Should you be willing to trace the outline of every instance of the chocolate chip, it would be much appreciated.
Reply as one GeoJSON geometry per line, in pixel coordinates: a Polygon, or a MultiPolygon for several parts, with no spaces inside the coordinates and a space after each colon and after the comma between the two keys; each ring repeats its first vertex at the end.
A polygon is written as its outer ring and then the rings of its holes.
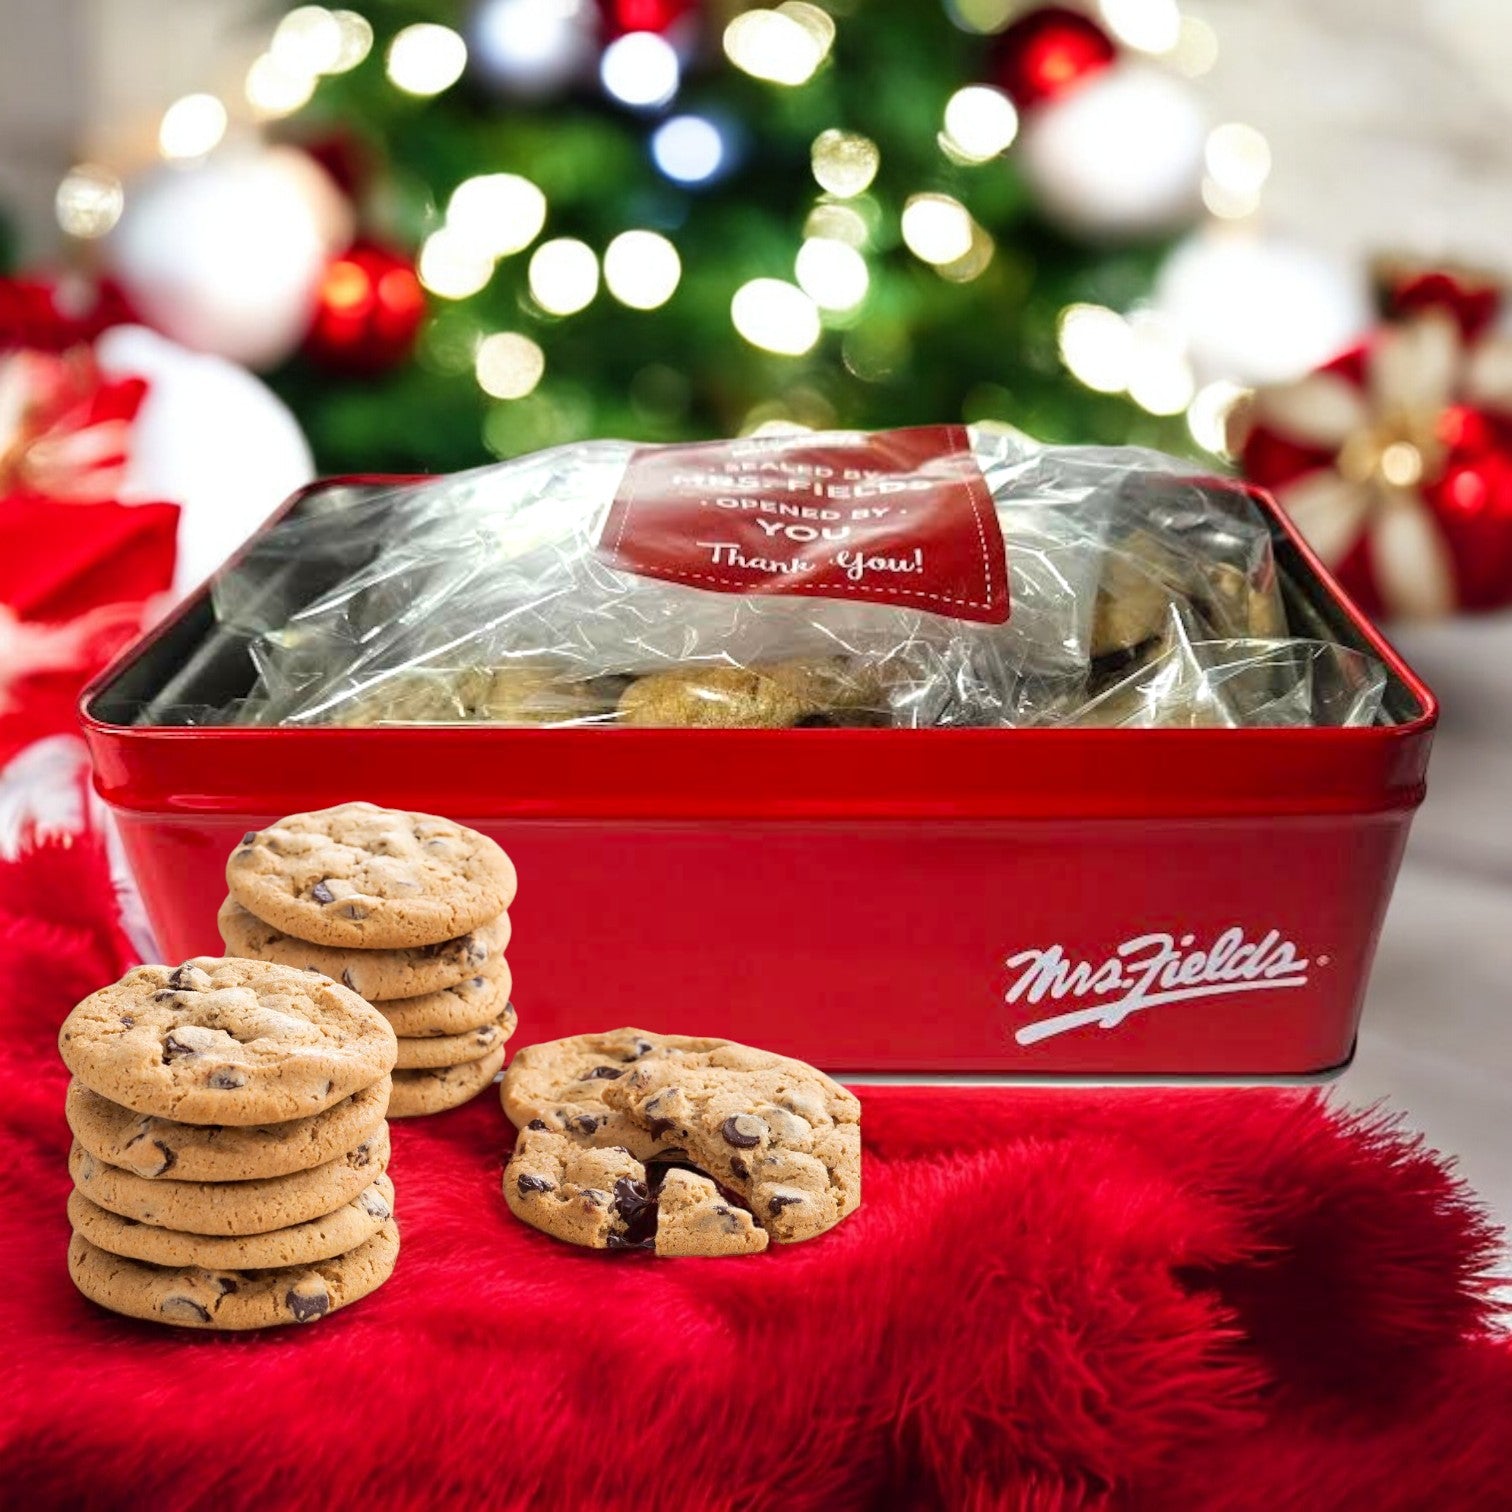
{"type": "Polygon", "coordinates": [[[335,896],[324,879],[315,884],[311,891],[311,895],[314,900],[322,904],[328,904],[335,901],[335,896]]]}
{"type": "Polygon", "coordinates": [[[176,1163],[176,1152],[160,1141],[154,1139],[153,1144],[162,1154],[162,1162],[153,1175],[161,1176],[173,1167],[176,1163]]]}
{"type": "Polygon", "coordinates": [[[474,990],[481,990],[485,985],[486,979],[482,976],[476,976],[469,981],[468,985],[474,990]]]}
{"type": "Polygon", "coordinates": [[[241,844],[244,846],[250,846],[256,843],[259,831],[248,831],[242,838],[241,844]]]}
{"type": "Polygon", "coordinates": [[[153,992],[153,1001],[158,1002],[170,1001],[175,999],[178,994],[172,990],[168,989],[161,989],[153,992]]]}
{"type": "Polygon", "coordinates": [[[646,1183],[621,1177],[617,1180],[614,1187],[614,1208],[628,1224],[633,1224],[646,1210],[654,1205],[646,1183]]]}
{"type": "Polygon", "coordinates": [[[638,1038],[632,1042],[630,1060],[639,1059],[650,1053],[655,1048],[651,1042],[642,1038],[638,1038]]]}
{"type": "Polygon", "coordinates": [[[555,1183],[544,1177],[531,1174],[522,1174],[517,1179],[516,1183],[518,1191],[522,1195],[532,1192],[546,1192],[555,1190],[555,1183]]]}
{"type": "Polygon", "coordinates": [[[181,991],[186,990],[196,990],[192,974],[195,969],[186,962],[175,969],[167,979],[167,984],[170,988],[181,991]]]}
{"type": "Polygon", "coordinates": [[[370,1216],[382,1219],[386,1219],[392,1216],[389,1206],[381,1195],[370,1190],[363,1193],[359,1200],[362,1207],[370,1216]]]}
{"type": "Polygon", "coordinates": [[[164,1299],[160,1306],[160,1311],[167,1314],[171,1311],[189,1313],[206,1324],[212,1320],[209,1310],[191,1298],[179,1296],[171,1296],[164,1299]]]}
{"type": "Polygon", "coordinates": [[[580,1080],[592,1080],[601,1079],[606,1080],[619,1078],[623,1073],[621,1068],[605,1065],[599,1065],[584,1073],[580,1080]]]}
{"type": "Polygon", "coordinates": [[[343,968],[341,975],[341,981],[348,989],[355,990],[355,985],[350,968],[343,968]]]}
{"type": "Polygon", "coordinates": [[[237,1281],[228,1276],[217,1276],[216,1283],[222,1295],[227,1295],[237,1292],[239,1288],[237,1281]]]}
{"type": "Polygon", "coordinates": [[[466,946],[466,960],[471,964],[480,965],[487,960],[489,952],[486,942],[469,937],[466,946]]]}
{"type": "Polygon", "coordinates": [[[611,1233],[606,1238],[605,1245],[606,1249],[615,1250],[635,1250],[650,1251],[654,1250],[654,1237],[648,1237],[636,1239],[611,1233]]]}
{"type": "Polygon", "coordinates": [[[653,1140],[660,1141],[664,1139],[678,1126],[674,1120],[666,1119],[653,1119],[650,1124],[649,1131],[653,1140]]]}
{"type": "Polygon", "coordinates": [[[721,1127],[721,1135],[727,1143],[738,1148],[747,1149],[757,1146],[766,1127],[759,1118],[749,1114],[737,1114],[726,1118],[721,1127]]]}
{"type": "Polygon", "coordinates": [[[178,1040],[171,1031],[164,1041],[162,1060],[166,1064],[171,1063],[179,1058],[193,1056],[196,1052],[193,1046],[178,1040]]]}
{"type": "Polygon", "coordinates": [[[348,1162],[352,1167],[361,1168],[369,1165],[371,1158],[370,1147],[368,1143],[364,1142],[354,1149],[348,1157],[348,1162]]]}
{"type": "Polygon", "coordinates": [[[349,902],[339,911],[343,917],[355,921],[364,920],[367,916],[366,910],[353,903],[349,902]]]}
{"type": "Polygon", "coordinates": [[[529,1121],[525,1128],[536,1131],[545,1131],[549,1128],[543,1119],[536,1118],[529,1121]]]}
{"type": "Polygon", "coordinates": [[[218,1090],[235,1090],[246,1086],[246,1077],[242,1072],[228,1067],[222,1067],[213,1072],[209,1078],[209,1087],[218,1090]]]}
{"type": "Polygon", "coordinates": [[[779,1193],[772,1196],[769,1201],[769,1215],[775,1217],[784,1207],[794,1205],[801,1205],[804,1199],[798,1196],[784,1195],[779,1193]]]}
{"type": "Polygon", "coordinates": [[[608,1207],[611,1202],[610,1194],[601,1189],[591,1188],[584,1188],[581,1193],[583,1200],[591,1207],[608,1207]]]}
{"type": "Polygon", "coordinates": [[[129,1015],[120,1015],[120,1023],[126,1028],[132,1028],[135,1024],[135,1018],[129,1015]]]}
{"type": "Polygon", "coordinates": [[[330,1298],[324,1291],[310,1295],[302,1294],[291,1288],[286,1295],[285,1303],[297,1322],[302,1322],[317,1319],[325,1315],[330,1310],[330,1298]]]}
{"type": "Polygon", "coordinates": [[[750,1179],[750,1171],[744,1160],[739,1155],[731,1158],[730,1166],[732,1173],[739,1179],[746,1180],[750,1179]]]}
{"type": "Polygon", "coordinates": [[[568,1127],[587,1136],[593,1134],[599,1126],[599,1119],[593,1115],[576,1115],[568,1120],[568,1127]]]}

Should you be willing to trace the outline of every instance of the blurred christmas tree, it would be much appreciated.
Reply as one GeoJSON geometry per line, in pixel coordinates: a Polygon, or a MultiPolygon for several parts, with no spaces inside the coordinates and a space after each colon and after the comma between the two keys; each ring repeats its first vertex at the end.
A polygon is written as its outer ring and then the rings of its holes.
{"type": "MultiPolygon", "coordinates": [[[[988,0],[785,0],[772,10],[707,0],[378,0],[341,11],[305,5],[283,17],[245,86],[274,138],[314,156],[344,191],[343,251],[323,268],[313,326],[292,358],[278,352],[271,380],[296,411],[325,470],[438,470],[596,434],[662,441],[785,425],[871,428],[955,419],[1004,419],[1046,439],[1186,446],[1190,373],[1150,352],[1144,388],[1098,374],[1108,349],[1139,335],[1115,316],[1145,295],[1168,237],[1199,212],[1205,126],[1180,74],[1129,45],[1141,29],[1181,26],[1173,0],[1105,3],[1101,12],[988,0]]],[[[185,326],[195,275],[187,226],[253,214],[254,170],[215,167],[223,151],[133,192],[112,255],[129,293],[167,292],[157,323],[185,326]]],[[[219,101],[198,95],[163,120],[163,155],[186,160],[226,122],[219,101]]],[[[186,329],[181,338],[268,367],[270,343],[186,329]]],[[[252,225],[237,258],[243,290],[260,276],[252,225]]],[[[1172,51],[1175,31],[1146,50],[1172,51]]]]}

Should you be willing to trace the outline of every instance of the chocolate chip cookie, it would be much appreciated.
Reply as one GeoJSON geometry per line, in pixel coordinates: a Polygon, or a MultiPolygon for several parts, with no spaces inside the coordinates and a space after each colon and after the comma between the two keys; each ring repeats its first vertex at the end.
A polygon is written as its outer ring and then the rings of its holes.
{"type": "Polygon", "coordinates": [[[400,1038],[427,1038],[466,1034],[498,1019],[507,1007],[512,978],[507,964],[501,959],[486,972],[447,989],[406,999],[388,1001],[376,1004],[400,1038]]]}
{"type": "Polygon", "coordinates": [[[386,1174],[336,1211],[289,1227],[247,1236],[208,1236],[141,1223],[100,1208],[76,1189],[69,1197],[68,1212],[72,1228],[100,1250],[157,1265],[245,1270],[307,1264],[340,1256],[367,1241],[393,1218],[394,1190],[386,1174]]]}
{"type": "Polygon", "coordinates": [[[501,1043],[478,1060],[446,1067],[400,1071],[394,1073],[389,1109],[389,1118],[421,1116],[441,1112],[468,1102],[491,1083],[503,1064],[507,1047],[501,1043]]]}
{"type": "Polygon", "coordinates": [[[162,1267],[110,1254],[75,1232],[69,1248],[69,1272],[80,1292],[103,1307],[131,1317],[192,1328],[238,1330],[318,1320],[372,1292],[392,1274],[399,1252],[398,1228],[391,1220],[369,1239],[340,1257],[304,1265],[264,1270],[218,1270],[195,1267],[162,1267]]]}
{"type": "Polygon", "coordinates": [[[69,1084],[65,1108],[66,1119],[80,1145],[97,1159],[142,1177],[194,1182],[234,1182],[280,1176],[322,1165],[376,1135],[384,1120],[392,1083],[387,1076],[323,1112],[306,1119],[241,1127],[185,1124],[137,1113],[101,1097],[76,1079],[69,1084]]]}
{"type": "Polygon", "coordinates": [[[722,1040],[657,1034],[626,1027],[608,1033],[574,1036],[525,1047],[516,1053],[504,1077],[500,1095],[506,1113],[518,1129],[536,1122],[589,1143],[623,1146],[639,1159],[648,1159],[673,1147],[668,1141],[606,1102],[604,1089],[640,1061],[683,1052],[709,1051],[728,1042],[722,1040]]]}
{"type": "Polygon", "coordinates": [[[324,945],[370,949],[407,949],[452,939],[477,928],[506,910],[515,893],[515,870],[505,853],[487,837],[445,818],[354,802],[310,813],[292,815],[263,830],[248,833],[226,863],[229,894],[253,914],[286,933],[324,945]]]}
{"type": "Polygon", "coordinates": [[[609,1107],[686,1152],[686,1160],[735,1193],[774,1240],[781,1243],[809,1239],[832,1227],[856,1208],[860,1199],[860,1105],[855,1096],[809,1065],[747,1046],[729,1043],[707,1050],[645,1057],[605,1087],[603,1097],[609,1107]]]}
{"type": "Polygon", "coordinates": [[[106,1164],[75,1143],[70,1153],[69,1168],[75,1187],[100,1208],[140,1223],[197,1234],[241,1236],[290,1227],[329,1214],[351,1202],[386,1170],[391,1150],[386,1124],[373,1137],[324,1165],[278,1177],[229,1183],[207,1183],[144,1178],[106,1164]]]}
{"type": "Polygon", "coordinates": [[[481,1059],[506,1043],[516,1028],[516,1014],[512,1006],[506,1006],[504,1012],[493,1021],[467,1033],[448,1036],[399,1038],[398,1071],[458,1066],[481,1059]]]}
{"type": "Polygon", "coordinates": [[[177,967],[142,965],[75,1006],[60,1029],[59,1048],[67,1067],[92,1091],[134,1111],[181,1122],[245,1126],[313,1117],[382,1078],[393,1066],[397,1052],[394,1033],[382,1015],[348,989],[318,974],[282,965],[235,958],[196,957],[177,967]]]}
{"type": "Polygon", "coordinates": [[[510,1209],[520,1220],[561,1241],[592,1248],[649,1250],[662,1257],[737,1255],[759,1252],[767,1247],[768,1236],[744,1209],[727,1200],[714,1181],[696,1171],[641,1163],[620,1146],[592,1147],[559,1132],[527,1127],[520,1135],[504,1172],[503,1192],[510,1209]]]}
{"type": "Polygon", "coordinates": [[[259,919],[230,896],[220,908],[217,924],[229,954],[314,970],[339,981],[371,1003],[405,999],[447,990],[476,976],[495,972],[501,967],[512,929],[506,912],[463,935],[434,944],[392,950],[348,949],[301,940],[259,919]]]}

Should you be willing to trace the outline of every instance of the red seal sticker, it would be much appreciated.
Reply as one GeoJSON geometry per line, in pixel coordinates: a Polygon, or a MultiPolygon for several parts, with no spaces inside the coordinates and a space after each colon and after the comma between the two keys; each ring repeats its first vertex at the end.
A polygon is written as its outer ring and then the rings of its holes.
{"type": "Polygon", "coordinates": [[[915,608],[961,620],[1002,624],[1009,616],[1005,551],[997,513],[963,427],[938,425],[877,433],[837,432],[643,448],[632,454],[597,547],[609,563],[631,573],[723,593],[807,595],[915,608]]]}

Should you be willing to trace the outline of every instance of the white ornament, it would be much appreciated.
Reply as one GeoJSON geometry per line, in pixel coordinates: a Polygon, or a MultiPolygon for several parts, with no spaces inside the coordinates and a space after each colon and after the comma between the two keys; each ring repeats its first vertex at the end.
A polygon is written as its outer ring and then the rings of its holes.
{"type": "Polygon", "coordinates": [[[144,319],[179,343],[258,368],[273,366],[291,353],[306,333],[320,279],[330,257],[346,245],[351,235],[351,209],[327,175],[304,154],[290,148],[227,151],[196,165],[163,165],[127,187],[125,213],[105,244],[108,266],[144,319]]]}
{"type": "Polygon", "coordinates": [[[1185,337],[1190,359],[1200,381],[1222,379],[1250,385],[1288,380],[1330,359],[1370,326],[1373,317],[1364,273],[1305,246],[1235,227],[1212,227],[1189,238],[1170,255],[1157,278],[1153,303],[1185,337]]]}
{"type": "Polygon", "coordinates": [[[1021,167],[1045,216],[1066,231],[1093,239],[1124,240],[1161,235],[1188,223],[1199,210],[1206,128],[1200,106],[1188,85],[1156,67],[1138,62],[1121,62],[1026,115],[1020,150],[1021,167]]]}
{"type": "Polygon", "coordinates": [[[182,506],[174,589],[181,595],[206,578],[289,494],[311,480],[314,470],[310,451],[294,417],[257,377],[223,358],[190,351],[143,327],[120,327],[105,331],[96,344],[97,361],[112,377],[139,376],[148,380],[148,393],[133,425],[125,480],[119,494],[124,501],[169,501],[182,506]]]}

